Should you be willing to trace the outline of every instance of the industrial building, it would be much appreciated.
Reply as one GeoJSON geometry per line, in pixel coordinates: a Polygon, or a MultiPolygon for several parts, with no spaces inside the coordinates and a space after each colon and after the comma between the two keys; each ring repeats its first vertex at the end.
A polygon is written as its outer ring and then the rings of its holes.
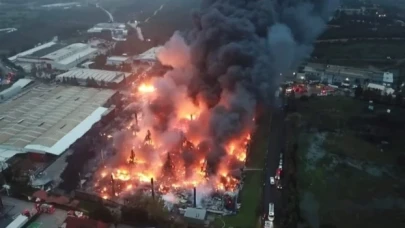
{"type": "Polygon", "coordinates": [[[342,83],[352,83],[357,82],[361,84],[372,83],[380,84],[384,84],[387,86],[394,86],[396,76],[390,72],[384,72],[377,69],[358,68],[332,65],[309,63],[304,67],[303,71],[304,75],[301,74],[297,75],[298,79],[315,80],[320,80],[326,82],[330,84],[342,83]]]}
{"type": "Polygon", "coordinates": [[[84,43],[76,43],[66,46],[62,44],[58,44],[54,42],[50,42],[50,43],[40,48],[33,49],[20,54],[15,57],[11,57],[16,64],[21,66],[27,70],[33,65],[45,67],[49,69],[54,69],[64,71],[68,70],[87,60],[91,59],[96,56],[99,52],[97,48],[90,47],[92,46],[84,43]]]}
{"type": "Polygon", "coordinates": [[[12,86],[0,92],[0,103],[12,97],[17,94],[24,88],[30,84],[34,82],[33,81],[29,79],[19,79],[19,80],[15,82],[12,86]]]}
{"type": "Polygon", "coordinates": [[[78,85],[89,86],[89,80],[95,81],[99,86],[104,85],[107,87],[113,87],[122,83],[133,75],[130,73],[114,71],[101,70],[97,69],[91,69],[75,68],[71,70],[57,76],[56,75],[56,80],[60,82],[68,81],[73,79],[78,81],[78,85]]]}
{"type": "Polygon", "coordinates": [[[74,67],[78,64],[94,57],[98,54],[98,49],[94,48],[87,44],[81,43],[75,43],[56,51],[41,57],[41,59],[51,64],[51,68],[61,70],[68,70],[74,67]]]}
{"type": "Polygon", "coordinates": [[[132,58],[128,56],[109,56],[111,57],[107,57],[106,65],[111,66],[118,66],[124,64],[128,64],[132,63],[132,58]]]}
{"type": "Polygon", "coordinates": [[[58,156],[65,152],[75,141],[81,137],[106,115],[113,109],[109,108],[113,97],[117,94],[115,90],[67,86],[63,86],[44,84],[35,84],[30,88],[24,90],[19,94],[11,98],[6,102],[0,103],[0,162],[4,167],[4,163],[12,157],[17,154],[27,153],[35,158],[43,156],[47,154],[58,156]]]}
{"type": "Polygon", "coordinates": [[[154,47],[150,49],[143,53],[136,56],[134,56],[134,61],[143,62],[156,62],[157,60],[157,55],[160,50],[161,50],[162,46],[157,46],[159,47],[154,47]]]}
{"type": "Polygon", "coordinates": [[[39,45],[33,48],[17,54],[13,56],[8,58],[10,61],[14,61],[17,60],[18,57],[22,57],[31,55],[36,52],[53,46],[57,44],[56,42],[52,41],[47,43],[39,45]]]}
{"type": "Polygon", "coordinates": [[[89,33],[100,33],[104,31],[108,31],[111,33],[111,37],[113,40],[120,41],[125,41],[128,34],[128,30],[126,29],[126,25],[122,23],[99,23],[94,26],[87,31],[89,33]]]}
{"type": "Polygon", "coordinates": [[[108,31],[121,30],[125,33],[127,34],[128,32],[126,29],[126,25],[122,23],[98,23],[87,31],[89,33],[99,33],[103,31],[108,31]]]}

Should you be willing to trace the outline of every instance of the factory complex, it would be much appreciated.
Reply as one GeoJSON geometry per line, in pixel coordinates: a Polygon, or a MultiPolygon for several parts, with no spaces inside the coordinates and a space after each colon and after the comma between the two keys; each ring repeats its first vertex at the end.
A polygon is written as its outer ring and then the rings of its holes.
{"type": "Polygon", "coordinates": [[[95,124],[99,121],[110,111],[109,106],[109,102],[117,92],[113,90],[68,86],[38,84],[36,83],[18,95],[0,104],[0,151],[2,162],[5,162],[16,154],[27,153],[33,155],[36,160],[40,157],[48,154],[58,156],[67,150],[75,141],[86,133],[95,124]]]}
{"type": "Polygon", "coordinates": [[[44,65],[46,68],[64,71],[68,70],[80,63],[84,61],[88,60],[94,57],[100,53],[98,49],[92,47],[88,44],[80,43],[76,43],[66,46],[52,42],[34,48],[33,50],[22,53],[10,58],[12,60],[18,65],[44,65]]]}

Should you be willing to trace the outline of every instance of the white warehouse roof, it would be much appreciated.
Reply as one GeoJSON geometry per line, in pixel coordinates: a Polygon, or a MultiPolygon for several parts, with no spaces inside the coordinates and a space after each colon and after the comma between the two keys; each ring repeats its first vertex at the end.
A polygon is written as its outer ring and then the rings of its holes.
{"type": "Polygon", "coordinates": [[[80,59],[94,54],[99,51],[95,48],[92,48],[89,44],[79,43],[75,43],[51,53],[41,57],[41,59],[49,60],[53,60],[53,61],[63,65],[67,65],[80,59]]]}
{"type": "Polygon", "coordinates": [[[159,47],[154,47],[139,55],[134,58],[136,60],[157,60],[157,53],[161,50],[162,46],[157,46],[159,47]]]}
{"type": "Polygon", "coordinates": [[[9,98],[17,94],[18,93],[25,87],[33,81],[30,79],[20,79],[16,82],[10,87],[0,92],[0,102],[9,98]]]}
{"type": "Polygon", "coordinates": [[[30,144],[24,147],[26,150],[36,152],[45,152],[50,153],[56,155],[60,155],[71,145],[78,139],[83,136],[86,132],[90,130],[92,126],[100,120],[102,116],[108,109],[104,107],[99,107],[94,111],[85,119],[81,122],[67,134],[53,145],[50,147],[37,144],[30,144]]]}
{"type": "Polygon", "coordinates": [[[92,78],[93,79],[97,81],[111,82],[115,82],[117,83],[121,82],[124,78],[124,77],[128,77],[132,74],[130,73],[114,71],[111,71],[94,69],[90,69],[74,68],[74,69],[59,75],[55,78],[61,81],[65,78],[75,78],[79,80],[84,80],[92,78]]]}
{"type": "Polygon", "coordinates": [[[111,56],[107,58],[107,62],[109,61],[124,62],[130,60],[131,57],[127,56],[111,56]]]}
{"type": "Polygon", "coordinates": [[[20,53],[16,55],[9,58],[7,58],[11,61],[13,61],[17,59],[17,57],[20,57],[30,55],[38,51],[52,46],[56,44],[56,42],[49,42],[44,44],[43,44],[33,48],[20,53]]]}
{"type": "Polygon", "coordinates": [[[39,84],[12,99],[0,104],[0,157],[5,160],[17,153],[26,152],[50,153],[55,155],[59,155],[65,151],[68,147],[87,132],[93,124],[99,121],[102,116],[108,109],[102,106],[117,92],[113,90],[88,88],[82,87],[49,85],[39,84]]]}

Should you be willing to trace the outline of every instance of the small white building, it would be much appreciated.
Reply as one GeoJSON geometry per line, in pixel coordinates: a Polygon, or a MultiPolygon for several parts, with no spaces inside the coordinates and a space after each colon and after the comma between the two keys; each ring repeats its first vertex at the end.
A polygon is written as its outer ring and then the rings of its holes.
{"type": "Polygon", "coordinates": [[[128,56],[109,56],[111,57],[107,57],[106,65],[113,66],[118,66],[124,64],[130,64],[132,62],[132,58],[128,56]]]}
{"type": "Polygon", "coordinates": [[[372,89],[381,91],[381,94],[386,94],[390,95],[394,94],[395,90],[389,87],[387,87],[383,85],[373,83],[369,83],[367,86],[368,89],[372,89]]]}
{"type": "Polygon", "coordinates": [[[388,87],[392,86],[392,85],[394,81],[393,77],[393,73],[389,72],[384,72],[383,75],[383,85],[386,86],[390,86],[388,87]]]}

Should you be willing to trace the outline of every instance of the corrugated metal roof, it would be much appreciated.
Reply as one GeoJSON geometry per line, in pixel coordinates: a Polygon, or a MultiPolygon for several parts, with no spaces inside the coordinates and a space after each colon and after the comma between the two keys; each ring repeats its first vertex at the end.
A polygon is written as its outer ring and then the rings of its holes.
{"type": "Polygon", "coordinates": [[[123,80],[125,74],[125,77],[128,77],[132,74],[130,73],[116,71],[112,71],[93,69],[86,69],[76,68],[69,71],[59,75],[56,77],[58,80],[62,80],[64,78],[73,78],[85,80],[91,78],[97,81],[112,82],[116,82],[118,83],[123,80]]]}
{"type": "Polygon", "coordinates": [[[43,44],[39,46],[33,48],[20,53],[16,55],[9,58],[10,61],[14,61],[15,60],[19,57],[21,56],[25,56],[30,55],[38,51],[52,46],[56,44],[56,42],[50,42],[43,44]]]}
{"type": "Polygon", "coordinates": [[[3,100],[7,99],[17,94],[25,87],[30,83],[33,81],[30,79],[19,79],[18,81],[14,83],[11,87],[4,90],[0,92],[0,101],[3,100]]]}
{"type": "Polygon", "coordinates": [[[123,62],[128,60],[131,58],[128,56],[111,56],[107,58],[107,61],[119,61],[123,62]]]}
{"type": "Polygon", "coordinates": [[[14,86],[18,86],[22,88],[23,88],[33,81],[34,80],[28,79],[27,79],[23,78],[25,79],[20,79],[12,85],[14,86]]]}
{"type": "Polygon", "coordinates": [[[53,146],[49,147],[41,145],[30,144],[25,146],[25,150],[52,153],[50,154],[58,155],[62,154],[72,144],[86,133],[96,123],[102,118],[102,116],[108,109],[103,107],[99,107],[89,116],[74,128],[67,134],[54,144],[53,146]]]}
{"type": "Polygon", "coordinates": [[[155,47],[150,49],[143,53],[139,55],[134,58],[136,60],[156,60],[157,58],[157,54],[162,48],[162,46],[157,46],[159,47],[155,47]]]}
{"type": "Polygon", "coordinates": [[[34,148],[37,152],[59,154],[63,152],[63,148],[70,147],[68,144],[73,142],[83,134],[82,131],[87,131],[94,123],[100,119],[104,111],[109,109],[102,107],[108,99],[117,92],[113,90],[88,88],[71,86],[54,86],[47,84],[40,84],[27,90],[6,102],[0,103],[0,147],[15,148],[18,150],[28,151],[34,148]],[[73,135],[78,133],[78,137],[73,135]]]}

